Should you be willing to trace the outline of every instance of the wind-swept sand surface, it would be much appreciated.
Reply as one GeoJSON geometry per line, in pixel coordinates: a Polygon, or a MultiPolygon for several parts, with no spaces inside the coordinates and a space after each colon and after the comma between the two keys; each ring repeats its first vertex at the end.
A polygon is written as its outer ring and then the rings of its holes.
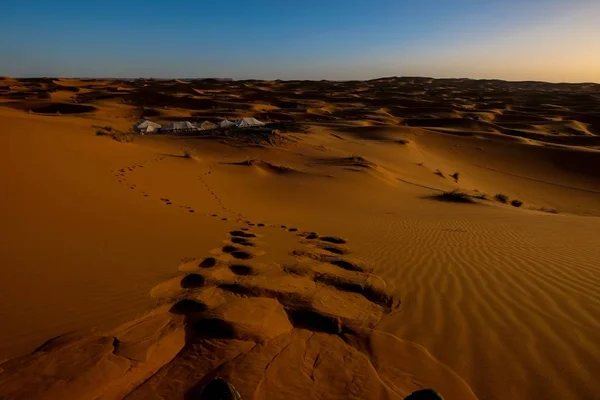
{"type": "Polygon", "coordinates": [[[364,82],[146,81],[5,78],[0,81],[0,176],[3,183],[0,240],[0,360],[0,398],[193,398],[212,377],[226,377],[245,398],[401,398],[420,388],[435,388],[447,399],[595,399],[600,391],[596,370],[600,372],[600,135],[600,85],[392,78],[364,82]],[[126,133],[143,116],[163,124],[175,120],[205,121],[250,116],[273,123],[273,133],[246,131],[190,136],[133,136],[126,133]]]}

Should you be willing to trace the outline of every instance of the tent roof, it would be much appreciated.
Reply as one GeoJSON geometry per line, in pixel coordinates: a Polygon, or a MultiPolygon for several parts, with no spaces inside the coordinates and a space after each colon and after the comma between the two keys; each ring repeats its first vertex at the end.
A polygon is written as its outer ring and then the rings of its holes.
{"type": "Polygon", "coordinates": [[[161,125],[148,120],[143,120],[134,126],[139,129],[144,129],[149,127],[160,128],[161,126],[161,125]]]}
{"type": "Polygon", "coordinates": [[[229,127],[235,125],[235,123],[226,119],[221,121],[217,124],[221,127],[229,127]]]}
{"type": "Polygon", "coordinates": [[[235,125],[239,127],[254,126],[261,126],[265,125],[264,123],[252,117],[245,117],[247,118],[243,118],[236,120],[235,125]]]}
{"type": "Polygon", "coordinates": [[[175,121],[170,124],[165,128],[168,130],[183,130],[196,129],[195,125],[188,121],[175,121]]]}

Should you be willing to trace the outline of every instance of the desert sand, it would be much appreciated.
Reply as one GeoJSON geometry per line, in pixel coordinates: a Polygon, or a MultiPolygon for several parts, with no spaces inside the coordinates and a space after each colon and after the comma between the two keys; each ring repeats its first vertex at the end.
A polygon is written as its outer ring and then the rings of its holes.
{"type": "Polygon", "coordinates": [[[228,379],[246,399],[365,398],[400,399],[421,388],[434,388],[447,399],[595,399],[600,394],[600,245],[600,85],[415,78],[386,78],[365,82],[22,79],[4,78],[0,80],[0,173],[3,186],[0,239],[0,399],[193,398],[214,376],[228,379]],[[273,133],[200,133],[194,136],[130,135],[131,126],[143,117],[165,124],[175,120],[204,121],[249,116],[272,123],[273,133]]]}

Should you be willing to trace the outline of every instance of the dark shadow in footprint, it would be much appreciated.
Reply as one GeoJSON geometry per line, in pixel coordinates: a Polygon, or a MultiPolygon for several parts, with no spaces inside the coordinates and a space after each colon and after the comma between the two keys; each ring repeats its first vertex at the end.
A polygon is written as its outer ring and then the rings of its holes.
{"type": "Polygon", "coordinates": [[[255,238],[256,236],[255,234],[242,231],[231,231],[230,234],[232,236],[247,238],[255,238]]]}
{"type": "Polygon", "coordinates": [[[213,257],[207,257],[209,258],[205,258],[199,265],[200,268],[208,268],[213,267],[217,264],[217,260],[213,257]]]}
{"type": "Polygon", "coordinates": [[[235,336],[235,331],[232,325],[227,322],[226,321],[214,318],[205,318],[190,325],[190,333],[193,337],[200,338],[206,338],[213,339],[217,338],[226,339],[233,339],[235,336]]]}
{"type": "Polygon", "coordinates": [[[332,263],[330,264],[337,266],[346,270],[353,271],[363,272],[363,268],[357,265],[347,261],[343,260],[334,260],[329,262],[332,263]]]}
{"type": "Polygon", "coordinates": [[[221,218],[222,222],[223,221],[229,220],[226,218],[221,218]]]}
{"type": "Polygon", "coordinates": [[[282,229],[286,229],[288,227],[286,225],[282,225],[280,226],[282,229]]]}
{"type": "Polygon", "coordinates": [[[184,288],[197,288],[203,286],[205,282],[205,278],[201,275],[197,274],[189,274],[182,279],[181,283],[181,287],[184,288]]]}
{"type": "Polygon", "coordinates": [[[346,240],[337,237],[325,236],[326,237],[321,237],[321,239],[320,240],[331,243],[336,244],[345,244],[346,242],[346,240]]]}
{"type": "Polygon", "coordinates": [[[189,210],[188,211],[188,212],[193,213],[196,211],[192,209],[191,209],[189,210]]]}
{"type": "Polygon", "coordinates": [[[191,313],[198,313],[203,312],[208,308],[203,304],[190,299],[185,299],[180,301],[173,305],[169,311],[174,314],[183,315],[191,313]]]}
{"type": "Polygon", "coordinates": [[[259,227],[263,227],[266,225],[264,223],[260,223],[256,225],[259,227]]]}
{"type": "Polygon", "coordinates": [[[252,275],[256,275],[256,272],[252,267],[244,265],[231,265],[229,268],[234,274],[243,276],[252,275]]]}
{"type": "Polygon", "coordinates": [[[291,232],[295,232],[299,230],[296,228],[291,228],[287,231],[291,232]]]}
{"type": "Polygon", "coordinates": [[[231,253],[236,251],[239,250],[237,247],[229,245],[227,245],[222,248],[223,253],[224,252],[227,253],[231,253]]]}
{"type": "Polygon", "coordinates": [[[334,254],[341,255],[347,254],[347,251],[343,249],[335,247],[323,247],[323,250],[327,251],[334,254]]]}
{"type": "Polygon", "coordinates": [[[310,239],[310,240],[314,239],[318,239],[319,237],[318,233],[312,232],[310,233],[306,236],[306,239],[310,239]]]}
{"type": "Polygon", "coordinates": [[[231,253],[232,256],[237,259],[241,259],[245,260],[253,258],[254,256],[253,254],[245,251],[240,251],[235,251],[231,253]]]}
{"type": "Polygon", "coordinates": [[[249,247],[253,247],[254,245],[255,244],[246,239],[241,237],[232,237],[231,240],[231,242],[242,245],[243,246],[249,247]]]}
{"type": "Polygon", "coordinates": [[[337,334],[342,333],[342,323],[336,318],[322,315],[308,308],[302,308],[304,309],[289,310],[288,314],[290,321],[294,327],[306,329],[316,332],[323,332],[333,334],[337,334]]]}

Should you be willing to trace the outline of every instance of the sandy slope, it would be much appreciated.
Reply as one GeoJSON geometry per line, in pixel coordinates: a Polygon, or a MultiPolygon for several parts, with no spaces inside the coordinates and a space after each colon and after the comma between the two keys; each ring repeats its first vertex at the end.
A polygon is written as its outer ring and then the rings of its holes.
{"type": "MultiPolygon", "coordinates": [[[[109,398],[181,398],[195,394],[211,376],[226,376],[247,398],[400,398],[421,387],[436,387],[447,399],[595,398],[600,388],[593,372],[600,370],[599,266],[600,154],[596,148],[597,122],[584,109],[597,109],[593,88],[516,84],[504,98],[492,83],[381,80],[360,85],[320,82],[229,83],[164,82],[155,88],[154,107],[185,92],[191,96],[160,112],[159,119],[200,113],[199,119],[223,114],[211,107],[235,107],[236,113],[307,118],[282,146],[253,146],[230,139],[139,137],[131,144],[96,136],[92,124],[125,130],[140,111],[112,99],[92,100],[95,111],[78,115],[43,116],[24,112],[32,100],[10,101],[0,111],[3,127],[0,139],[3,182],[0,279],[1,357],[23,356],[0,365],[0,394],[10,397],[87,398],[103,395],[109,398]],[[452,189],[489,196],[472,204],[437,201],[433,196],[452,189]],[[30,351],[45,340],[68,331],[102,325],[93,335],[57,339],[28,356],[30,351]],[[497,192],[525,202],[518,208],[492,200],[497,192]],[[454,95],[434,103],[447,85],[454,85],[454,95]],[[194,159],[180,158],[183,146],[196,149],[194,159]],[[482,102],[478,92],[497,96],[482,102]],[[414,96],[393,94],[411,90],[414,96]]],[[[126,82],[86,82],[61,80],[59,84],[87,93],[113,92],[132,85],[126,82]]],[[[53,82],[9,82],[12,93],[52,89],[53,82]]]]}

